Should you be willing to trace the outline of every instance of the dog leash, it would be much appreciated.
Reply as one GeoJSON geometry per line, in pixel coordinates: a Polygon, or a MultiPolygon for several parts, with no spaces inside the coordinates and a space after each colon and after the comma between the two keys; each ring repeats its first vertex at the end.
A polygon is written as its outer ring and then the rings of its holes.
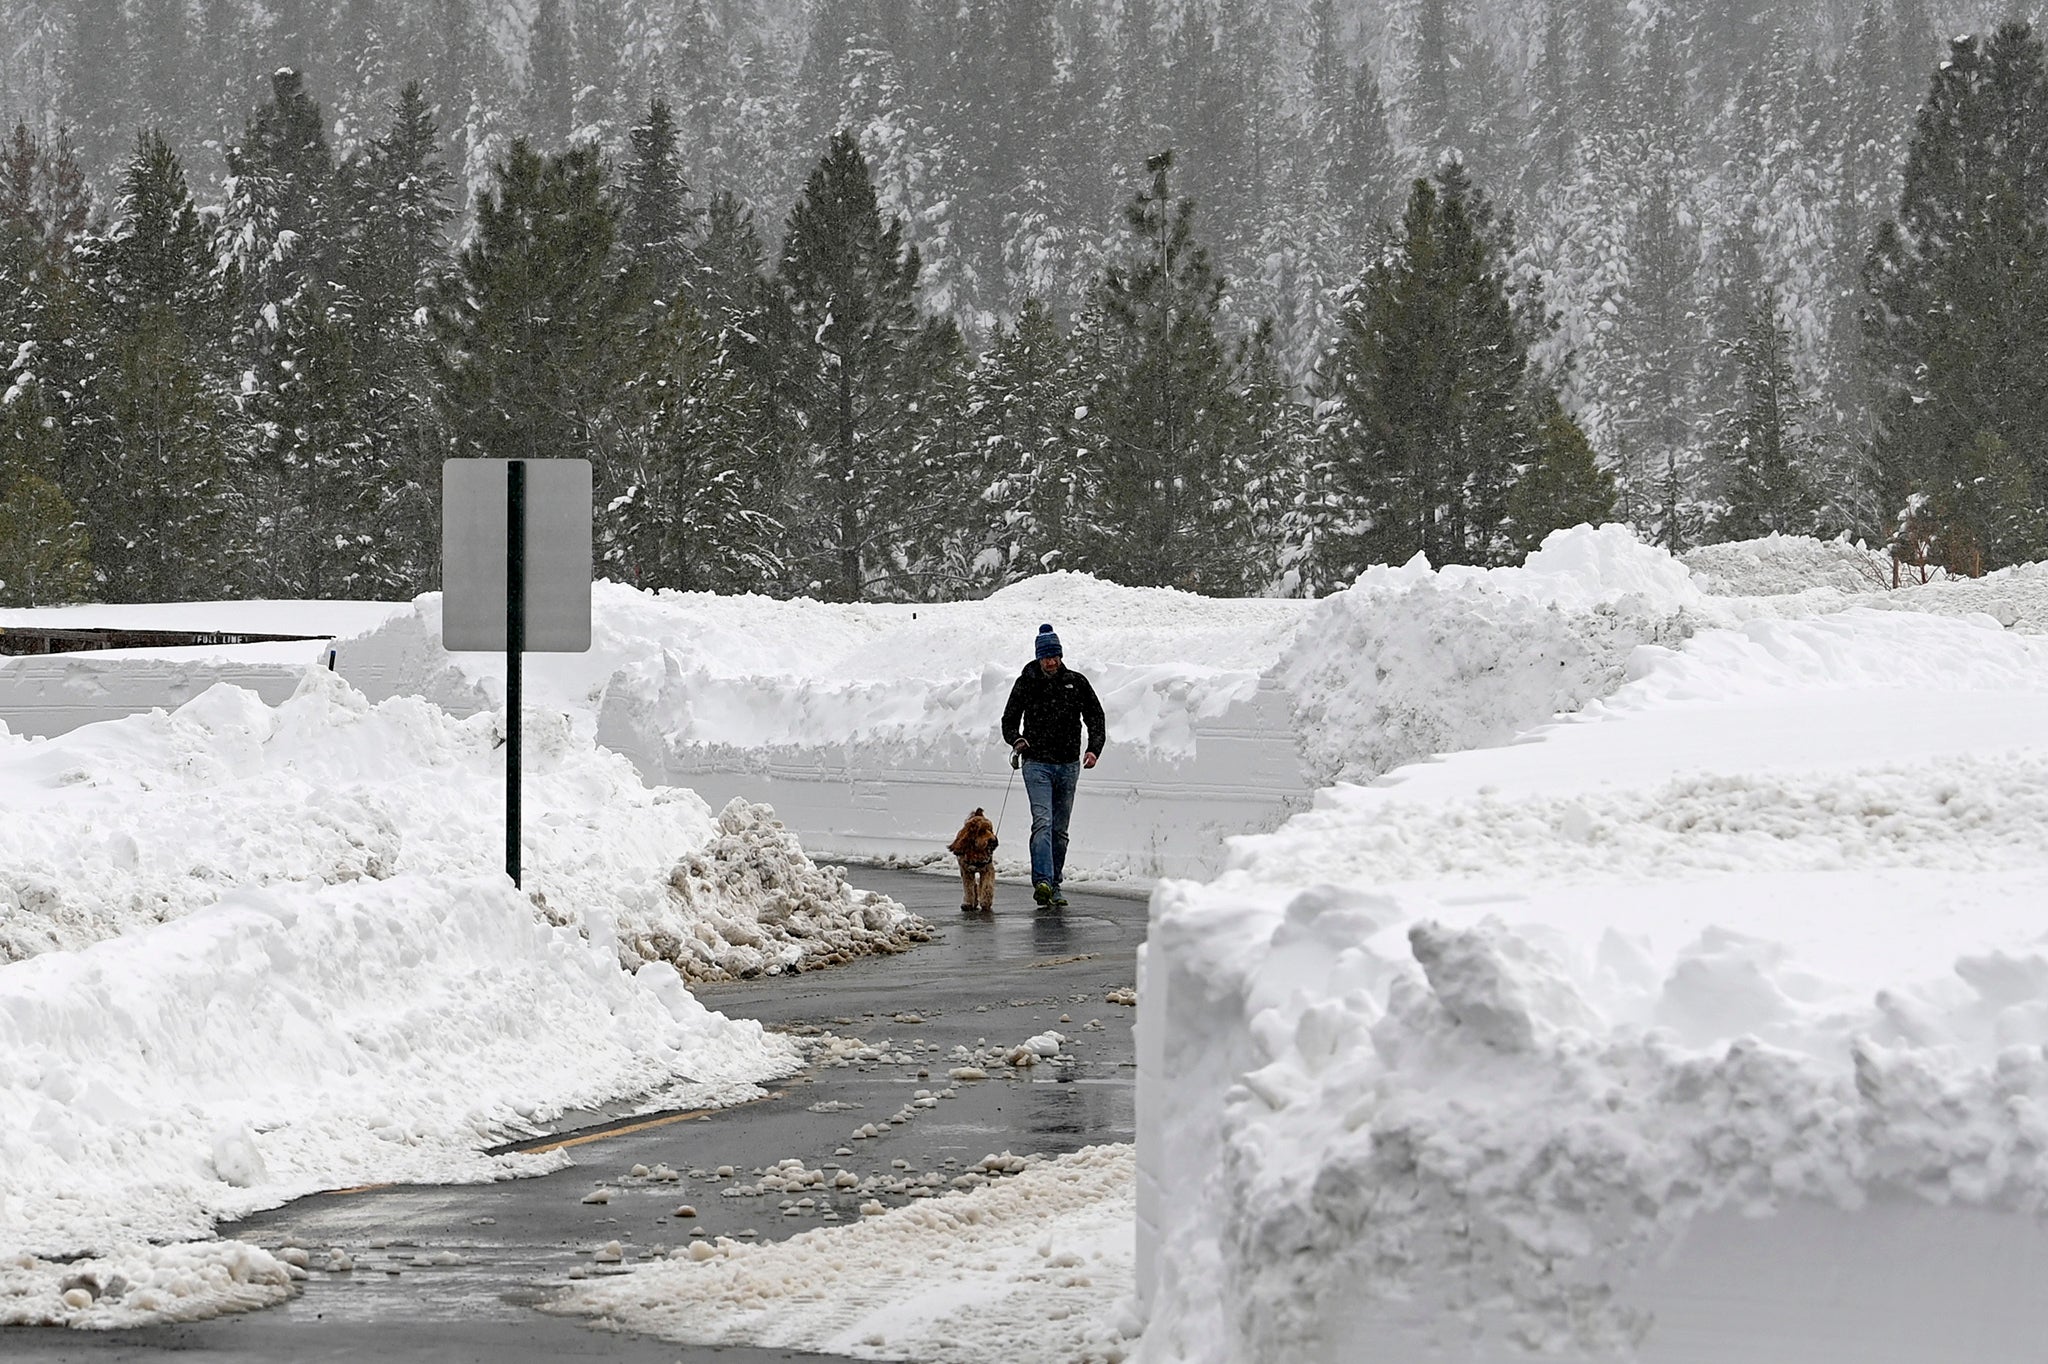
{"type": "Polygon", "coordinates": [[[1016,775],[1021,766],[1021,754],[1013,751],[1011,755],[1011,764],[1012,776],[1006,784],[1004,800],[999,810],[999,815],[994,828],[999,836],[1002,819],[1006,815],[1007,803],[1016,779],[1016,775]]]}

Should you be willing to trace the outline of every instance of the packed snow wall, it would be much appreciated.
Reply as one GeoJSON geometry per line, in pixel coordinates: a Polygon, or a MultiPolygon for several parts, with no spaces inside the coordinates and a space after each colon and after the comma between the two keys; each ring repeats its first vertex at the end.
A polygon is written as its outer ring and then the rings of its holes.
{"type": "MultiPolygon", "coordinates": [[[[715,803],[737,796],[770,804],[816,857],[916,863],[935,859],[974,807],[1000,821],[1000,866],[1019,873],[1028,866],[1029,803],[995,735],[946,735],[918,742],[871,740],[760,749],[674,741],[631,703],[610,698],[599,719],[598,742],[632,757],[651,782],[688,787],[715,803]]],[[[1237,834],[1269,830],[1307,803],[1308,791],[1295,745],[1288,696],[1268,678],[1213,717],[1188,717],[1185,744],[1173,751],[1114,743],[1100,767],[1083,775],[1075,806],[1068,875],[1136,880],[1212,874],[1221,869],[1226,839],[1237,834]]]]}
{"type": "MultiPolygon", "coordinates": [[[[2037,829],[2048,812],[2048,655],[2032,633],[2042,572],[1930,592],[1865,596],[1829,586],[1766,597],[1721,597],[1582,533],[1565,576],[1385,573],[1330,602],[1304,628],[1282,675],[1329,678],[1323,713],[1375,717],[1308,745],[1324,770],[1350,775],[1274,834],[1237,841],[1219,878],[1156,890],[1139,999],[1139,1280],[1150,1318],[1138,1357],[1153,1364],[1337,1364],[1370,1340],[1374,1359],[1722,1361],[1733,1358],[1878,1361],[2035,1360],[2048,1309],[2031,1285],[2047,1265],[2048,962],[2037,912],[2048,871],[2037,829]],[[1411,648],[1436,614],[1468,621],[1492,651],[1411,648]],[[1406,715],[1441,756],[1388,769],[1390,721],[1406,715]],[[1503,724],[1557,673],[1570,714],[1503,724]],[[1391,695],[1448,698],[1419,713],[1391,695]]],[[[1765,546],[1744,570],[1760,581],[1792,547],[1765,546]]]]}
{"type": "MultiPolygon", "coordinates": [[[[737,796],[770,804],[815,856],[914,863],[936,860],[973,807],[1001,817],[1003,871],[1022,874],[1028,862],[1028,805],[1000,741],[999,718],[1040,623],[1057,624],[1069,664],[1089,676],[1107,711],[1109,741],[1100,766],[1082,777],[1068,870],[1070,878],[1132,879],[1213,874],[1228,836],[1274,829],[1309,798],[1289,693],[1274,668],[1307,610],[1302,602],[1208,599],[1161,589],[1126,589],[1074,574],[1052,574],[981,601],[930,605],[848,605],[639,591],[600,583],[595,596],[595,642],[589,655],[531,655],[524,666],[527,703],[571,713],[603,745],[630,758],[651,783],[689,787],[715,803],[737,796]]],[[[336,641],[337,667],[367,695],[421,694],[458,714],[498,704],[503,688],[501,659],[439,649],[439,598],[431,596],[359,639],[336,641]]]]}

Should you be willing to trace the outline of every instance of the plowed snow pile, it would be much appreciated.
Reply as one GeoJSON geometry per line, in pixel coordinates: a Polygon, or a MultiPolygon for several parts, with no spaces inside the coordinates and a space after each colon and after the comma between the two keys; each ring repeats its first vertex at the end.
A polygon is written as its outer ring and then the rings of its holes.
{"type": "Polygon", "coordinates": [[[1122,1302],[1131,1289],[1132,1154],[1129,1146],[1104,1146],[1040,1162],[1001,1183],[891,1210],[850,1226],[813,1230],[781,1242],[748,1245],[725,1237],[608,1283],[571,1290],[551,1310],[599,1317],[621,1328],[690,1343],[742,1343],[935,1364],[1109,1364],[1125,1359],[1136,1323],[1122,1302]]]}
{"type": "MultiPolygon", "coordinates": [[[[454,719],[428,703],[400,697],[372,706],[328,672],[312,670],[298,695],[274,710],[243,689],[219,685],[179,709],[90,726],[46,742],[0,739],[0,962],[75,947],[216,903],[229,890],[312,882],[333,885],[411,874],[482,877],[503,863],[503,736],[493,714],[454,719]]],[[[616,948],[622,968],[665,959],[692,980],[775,972],[908,945],[924,929],[889,901],[850,889],[837,870],[815,866],[765,809],[738,803],[716,816],[691,791],[646,787],[628,762],[580,737],[561,714],[530,708],[525,719],[525,882],[541,915],[616,948]]]]}
{"type": "MultiPolygon", "coordinates": [[[[779,749],[857,743],[898,747],[908,755],[938,743],[995,744],[998,718],[1040,622],[1056,622],[1070,662],[1088,674],[1103,701],[1115,744],[1173,754],[1188,750],[1190,716],[1218,714],[1252,693],[1304,618],[1305,602],[1206,598],[1168,589],[1128,588],[1063,571],[1013,585],[984,600],[913,605],[851,604],[639,590],[607,582],[593,588],[593,648],[582,655],[537,655],[526,663],[527,696],[592,721],[602,708],[650,740],[679,747],[767,754],[779,749]]],[[[429,593],[357,646],[385,659],[400,687],[459,705],[487,705],[502,694],[502,665],[489,654],[448,655],[440,650],[440,598],[429,593]]]]}
{"type": "Polygon", "coordinates": [[[118,1326],[147,1315],[175,1319],[270,1300],[273,1266],[226,1243],[144,1245],[206,1236],[215,1222],[319,1188],[392,1180],[489,1180],[552,1167],[561,1157],[489,1157],[479,1153],[566,1109],[641,1094],[658,1103],[729,1101],[798,1063],[786,1041],[702,1008],[682,978],[779,971],[901,945],[924,930],[893,902],[852,891],[835,870],[817,868],[763,810],[738,803],[716,816],[690,792],[645,787],[628,764],[539,710],[527,714],[525,895],[501,874],[503,754],[494,716],[458,720],[417,699],[371,705],[326,671],[312,671],[293,699],[273,710],[235,687],[216,687],[178,710],[85,727],[50,742],[0,738],[0,1320],[118,1326]],[[31,1257],[103,1255],[99,1280],[66,1284],[85,1270],[31,1257]]]}
{"type": "MultiPolygon", "coordinates": [[[[1372,787],[1337,786],[1277,833],[1236,844],[1231,869],[1211,885],[1169,883],[1156,894],[1140,1023],[1166,1039],[1165,1073],[1145,1080],[1158,1147],[1160,1282],[1139,1358],[1155,1361],[1339,1361],[1370,1338],[1375,1360],[1631,1357],[1641,1361],[2034,1359],[2048,1315],[2032,1282],[2048,1261],[2048,1010],[2048,643],[1984,616],[1849,609],[1725,626],[1621,652],[1619,689],[1511,743],[1402,768],[1372,787]]],[[[1501,631],[1493,652],[1511,673],[1556,634],[1534,614],[1501,631]]],[[[1394,689],[1420,652],[1387,653],[1376,661],[1394,689]]]]}

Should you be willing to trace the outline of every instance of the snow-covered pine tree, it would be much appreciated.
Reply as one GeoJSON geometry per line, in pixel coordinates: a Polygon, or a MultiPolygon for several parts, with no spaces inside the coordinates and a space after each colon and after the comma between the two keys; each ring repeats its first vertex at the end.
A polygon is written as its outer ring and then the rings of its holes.
{"type": "Polygon", "coordinates": [[[1616,440],[1624,454],[1621,496],[1630,519],[1660,543],[1676,548],[1691,542],[1696,525],[1691,500],[1704,492],[1696,415],[1699,409],[1700,355],[1705,342],[1699,293],[1701,249],[1692,208],[1681,201],[1674,153],[1650,146],[1641,173],[1643,192],[1626,240],[1626,276],[1620,292],[1620,342],[1624,357],[1611,395],[1616,440]],[[1663,492],[1675,482],[1689,491],[1689,498],[1675,518],[1665,510],[1663,492]]]}
{"type": "Polygon", "coordinates": [[[985,585],[976,567],[985,547],[976,494],[990,483],[994,471],[985,451],[976,445],[968,412],[969,362],[962,333],[950,317],[927,317],[906,354],[901,383],[911,416],[902,460],[892,471],[893,561],[890,577],[894,594],[912,600],[946,600],[972,595],[985,585]]]}
{"type": "Polygon", "coordinates": [[[67,305],[70,291],[54,260],[43,216],[33,208],[39,198],[38,179],[48,155],[24,125],[18,125],[0,161],[0,603],[22,607],[88,599],[95,591],[89,536],[65,485],[83,486],[89,469],[76,451],[68,450],[64,420],[80,398],[80,348],[64,344],[63,333],[77,329],[75,311],[67,305]]]}
{"type": "Polygon", "coordinates": [[[109,231],[90,249],[92,268],[84,272],[93,297],[94,329],[104,360],[94,391],[100,418],[76,434],[94,464],[87,523],[108,600],[156,601],[215,595],[240,578],[241,556],[232,536],[236,504],[227,455],[239,424],[228,376],[218,359],[223,320],[216,304],[208,242],[178,157],[159,133],[139,135],[109,231]]]}
{"type": "Polygon", "coordinates": [[[343,169],[351,208],[343,260],[353,365],[361,381],[362,458],[350,478],[341,533],[360,548],[346,570],[353,590],[371,596],[409,595],[432,585],[439,552],[439,465],[447,446],[447,431],[435,398],[434,347],[423,310],[446,268],[453,179],[442,157],[440,132],[423,88],[416,82],[406,85],[390,108],[388,127],[343,169]]]}
{"type": "Polygon", "coordinates": [[[1269,318],[1256,325],[1240,344],[1233,361],[1236,429],[1233,459],[1243,483],[1229,488],[1239,504],[1227,514],[1233,536],[1245,549],[1245,590],[1256,595],[1296,595],[1304,589],[1304,560],[1308,550],[1302,513],[1308,501],[1308,476],[1314,460],[1315,425],[1312,410],[1302,401],[1283,364],[1276,326],[1269,318]]]}
{"type": "Polygon", "coordinates": [[[64,139],[45,140],[19,122],[0,149],[0,359],[6,360],[4,392],[36,397],[50,440],[33,436],[29,443],[55,465],[36,464],[35,472],[56,482],[68,502],[83,512],[93,491],[94,468],[88,445],[73,434],[88,429],[94,419],[92,394],[98,369],[93,330],[74,276],[74,257],[84,245],[93,201],[64,139]]]}
{"type": "Polygon", "coordinates": [[[2034,359],[2039,337],[2048,332],[2048,295],[2038,282],[2048,277],[2048,71],[2041,42],[2026,24],[2005,24],[1987,40],[1957,38],[1918,112],[1897,218],[1880,226],[1869,260],[1868,279],[1874,302],[1865,330],[1869,354],[1883,388],[1882,420],[1872,449],[1878,506],[1895,515],[1920,505],[1941,523],[1944,561],[1975,570],[2038,557],[2048,539],[2048,373],[2034,359]]]}
{"type": "Polygon", "coordinates": [[[1236,515],[1243,486],[1234,437],[1230,368],[1217,325],[1225,283],[1194,231],[1195,206],[1172,192],[1173,153],[1160,151],[1146,161],[1148,179],[1125,208],[1125,243],[1098,283],[1095,315],[1102,360],[1089,396],[1081,438],[1097,452],[1101,480],[1088,501],[1088,524],[1075,546],[1081,565],[1121,583],[1232,595],[1246,591],[1245,565],[1254,552],[1236,515]]]}
{"type": "Polygon", "coordinates": [[[1395,252],[1368,267],[1346,303],[1344,331],[1319,380],[1328,463],[1322,496],[1328,523],[1320,532],[1321,581],[1342,583],[1370,564],[1404,562],[1419,551],[1432,563],[1497,564],[1516,558],[1515,536],[1531,528],[1510,526],[1509,497],[1516,480],[1540,455],[1538,424],[1529,402],[1528,346],[1541,320],[1517,313],[1506,279],[1507,235],[1487,200],[1454,160],[1413,186],[1395,252]]]}
{"type": "MultiPolygon", "coordinates": [[[[497,191],[479,207],[476,228],[430,307],[440,399],[461,453],[496,458],[583,457],[593,461],[594,496],[601,509],[624,491],[624,473],[613,466],[620,428],[617,394],[633,360],[632,334],[639,288],[615,253],[620,213],[600,151],[588,144],[545,154],[521,137],[497,168],[497,191]]],[[[599,524],[600,553],[610,527],[599,524]]]]}
{"type": "Polygon", "coordinates": [[[1719,539],[1748,539],[1772,533],[1792,535],[1813,534],[1821,529],[1817,491],[1812,481],[1818,459],[1808,428],[1807,404],[1791,361],[1791,338],[1778,315],[1775,293],[1767,284],[1755,298],[1745,335],[1724,350],[1724,359],[1736,372],[1738,403],[1723,419],[1713,441],[1721,466],[1722,505],[1712,528],[1719,539]]]}
{"type": "Polygon", "coordinates": [[[620,226],[620,245],[645,273],[652,296],[665,303],[679,299],[690,271],[690,246],[695,224],[689,202],[690,186],[684,174],[677,125],[669,100],[655,95],[629,133],[630,156],[623,177],[624,212],[620,226]]]}
{"type": "Polygon", "coordinates": [[[643,312],[646,328],[636,340],[637,369],[621,393],[622,419],[617,462],[621,489],[606,511],[614,530],[603,546],[608,572],[640,587],[699,591],[750,592],[771,589],[781,577],[776,547],[779,529],[763,478],[763,452],[754,445],[764,427],[755,409],[762,392],[721,345],[718,332],[685,296],[643,312]]]}
{"type": "Polygon", "coordinates": [[[916,302],[921,262],[916,249],[905,243],[900,218],[884,222],[866,158],[852,129],[835,133],[790,215],[776,275],[792,324],[784,339],[789,347],[777,367],[800,442],[791,487],[789,556],[798,583],[831,599],[850,601],[893,595],[892,573],[902,558],[897,500],[919,419],[909,367],[925,323],[916,302]]]}
{"type": "Polygon", "coordinates": [[[341,258],[341,188],[321,109],[311,98],[297,69],[282,68],[271,76],[271,98],[249,118],[242,141],[226,153],[231,180],[218,228],[216,274],[235,317],[230,346],[245,370],[240,392],[256,427],[248,449],[234,451],[228,478],[244,491],[248,521],[235,536],[251,548],[252,591],[278,598],[338,590],[326,571],[333,559],[334,505],[319,493],[330,489],[353,454],[359,424],[343,397],[353,389],[340,372],[348,363],[330,311],[341,258]]]}
{"type": "Polygon", "coordinates": [[[1036,299],[1028,299],[1013,324],[1000,330],[973,372],[967,406],[975,440],[994,475],[983,490],[977,520],[986,537],[985,582],[995,585],[1070,566],[1079,508],[1100,477],[1078,430],[1085,413],[1073,349],[1050,308],[1036,299]]]}

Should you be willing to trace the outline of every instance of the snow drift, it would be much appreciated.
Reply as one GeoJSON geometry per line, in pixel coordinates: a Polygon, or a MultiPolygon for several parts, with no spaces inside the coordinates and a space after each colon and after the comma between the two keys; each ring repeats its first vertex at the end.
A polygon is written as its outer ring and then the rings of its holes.
{"type": "MultiPolygon", "coordinates": [[[[1171,883],[1157,891],[1141,996],[1140,1280],[1153,1294],[1141,1359],[1334,1361],[1369,1336],[1382,1357],[1722,1359],[1750,1353],[1888,1361],[1929,1358],[1928,1322],[1969,1321],[1973,1359],[2030,1359],[2048,1318],[2036,1294],[2004,1292],[2002,1266],[2048,1264],[2042,1104],[2048,1097],[2048,961],[2036,912],[2048,873],[2037,831],[2048,797],[2048,645],[1987,618],[1854,609],[1806,619],[1735,601],[1701,615],[1751,619],[1628,651],[1617,691],[1513,743],[1403,768],[1373,787],[1337,786],[1274,835],[1242,841],[1214,884],[1171,883]],[[1900,1272],[1929,1253],[1972,1270],[1900,1272]]],[[[1512,666],[1526,651],[1510,630],[1499,653],[1512,666]]],[[[1552,623],[1532,617],[1522,628],[1540,645],[1552,623]]],[[[1366,657],[1398,675],[1402,657],[1366,657]]]]}

